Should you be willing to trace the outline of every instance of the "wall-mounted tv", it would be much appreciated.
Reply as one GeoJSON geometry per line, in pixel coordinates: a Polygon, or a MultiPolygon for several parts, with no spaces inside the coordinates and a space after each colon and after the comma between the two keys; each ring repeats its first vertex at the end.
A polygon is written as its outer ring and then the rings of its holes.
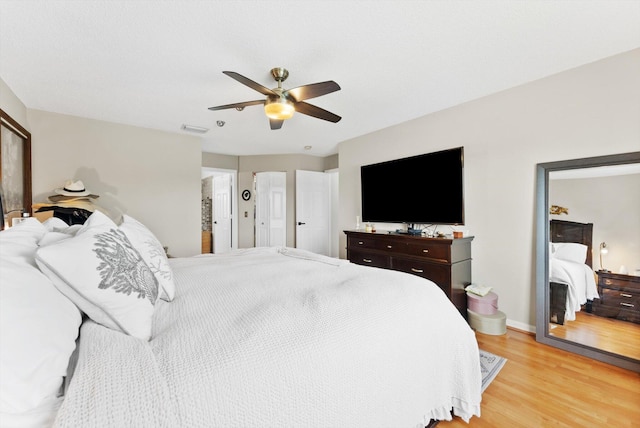
{"type": "Polygon", "coordinates": [[[392,223],[464,225],[464,152],[463,147],[451,149],[373,164],[361,166],[362,220],[366,222],[385,222],[392,223]]]}

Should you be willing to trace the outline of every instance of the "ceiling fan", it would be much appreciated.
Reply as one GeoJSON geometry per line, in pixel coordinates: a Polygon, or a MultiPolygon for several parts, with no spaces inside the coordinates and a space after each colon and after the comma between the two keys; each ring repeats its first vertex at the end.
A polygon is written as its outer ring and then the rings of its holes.
{"type": "Polygon", "coordinates": [[[328,81],[305,85],[290,89],[282,89],[282,84],[289,75],[289,71],[280,67],[271,69],[271,74],[278,84],[277,88],[270,89],[235,72],[229,71],[223,71],[223,73],[266,96],[265,99],[236,103],[212,107],[208,108],[213,111],[234,108],[241,110],[245,107],[254,105],[263,104],[265,113],[269,119],[271,130],[281,129],[284,120],[291,118],[296,112],[335,123],[341,120],[340,116],[303,101],[340,90],[340,86],[335,81],[328,81]]]}

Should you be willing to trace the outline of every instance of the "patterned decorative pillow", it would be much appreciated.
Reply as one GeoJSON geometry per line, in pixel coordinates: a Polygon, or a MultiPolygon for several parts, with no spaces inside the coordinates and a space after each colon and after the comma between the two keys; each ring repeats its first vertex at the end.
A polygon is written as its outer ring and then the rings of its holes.
{"type": "Polygon", "coordinates": [[[150,339],[152,317],[159,290],[158,281],[147,264],[122,231],[105,215],[96,210],[72,238],[63,240],[39,248],[36,254],[36,261],[41,271],[49,277],[56,287],[94,321],[105,326],[144,340],[150,339]]]}
{"type": "Polygon", "coordinates": [[[139,252],[155,276],[161,288],[160,298],[166,301],[172,301],[175,295],[175,286],[172,270],[165,252],[163,246],[153,233],[144,225],[135,219],[125,214],[120,225],[120,229],[139,252]]]}

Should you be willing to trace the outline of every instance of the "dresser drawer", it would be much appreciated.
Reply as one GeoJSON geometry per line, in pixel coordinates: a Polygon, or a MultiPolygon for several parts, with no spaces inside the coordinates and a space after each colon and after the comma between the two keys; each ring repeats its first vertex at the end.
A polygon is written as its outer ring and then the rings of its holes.
{"type": "Polygon", "coordinates": [[[406,244],[393,239],[378,238],[376,245],[376,249],[389,252],[403,252],[406,247],[406,244]]]}
{"type": "Polygon", "coordinates": [[[621,289],[636,293],[636,294],[640,293],[640,282],[632,280],[617,278],[612,277],[600,276],[598,282],[601,287],[621,289]]]}
{"type": "Polygon", "coordinates": [[[613,306],[598,304],[594,300],[593,309],[593,314],[603,317],[614,318],[618,320],[628,321],[635,323],[640,324],[640,311],[627,308],[623,306],[613,306]]]}
{"type": "Polygon", "coordinates": [[[430,242],[411,242],[406,245],[406,247],[402,249],[402,252],[408,255],[419,257],[427,258],[443,262],[450,262],[450,256],[449,245],[442,245],[430,242]]]}
{"type": "Polygon", "coordinates": [[[356,250],[361,248],[364,249],[376,249],[378,245],[378,240],[373,237],[360,237],[348,236],[348,248],[351,250],[356,250]]]}
{"type": "Polygon", "coordinates": [[[365,251],[359,251],[349,250],[349,259],[352,263],[369,266],[375,267],[386,268],[390,268],[390,257],[386,255],[382,254],[373,253],[369,253],[365,251]]]}
{"type": "Polygon", "coordinates": [[[600,293],[600,300],[599,304],[611,307],[620,307],[629,310],[640,310],[640,293],[626,290],[611,289],[603,288],[600,293]]]}
{"type": "Polygon", "coordinates": [[[403,252],[407,245],[394,239],[387,238],[385,235],[372,235],[370,236],[356,236],[358,237],[350,236],[348,239],[348,248],[352,250],[364,249],[379,250],[389,252],[403,252]]]}
{"type": "Polygon", "coordinates": [[[392,269],[417,275],[430,280],[436,283],[447,292],[450,287],[451,277],[451,268],[446,265],[442,265],[435,263],[424,262],[407,258],[401,258],[391,257],[391,265],[392,269]]]}

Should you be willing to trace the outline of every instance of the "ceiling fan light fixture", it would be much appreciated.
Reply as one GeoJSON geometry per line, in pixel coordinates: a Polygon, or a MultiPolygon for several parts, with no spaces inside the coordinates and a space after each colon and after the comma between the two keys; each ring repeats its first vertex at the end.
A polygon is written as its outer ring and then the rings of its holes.
{"type": "Polygon", "coordinates": [[[295,112],[295,108],[292,102],[282,97],[275,98],[269,97],[264,107],[265,113],[270,119],[277,120],[284,120],[289,119],[293,116],[295,112]]]}
{"type": "Polygon", "coordinates": [[[319,119],[335,123],[340,121],[342,117],[314,105],[308,103],[304,101],[334,92],[341,89],[335,81],[325,81],[296,87],[288,90],[282,87],[282,83],[286,80],[289,74],[286,69],[279,67],[271,70],[272,77],[278,84],[277,88],[268,88],[238,73],[231,71],[223,71],[224,74],[244,85],[262,94],[265,98],[255,100],[209,107],[209,110],[215,111],[234,108],[241,111],[244,107],[262,104],[266,115],[269,119],[270,130],[277,130],[281,128],[285,120],[292,118],[295,112],[319,119]]]}

